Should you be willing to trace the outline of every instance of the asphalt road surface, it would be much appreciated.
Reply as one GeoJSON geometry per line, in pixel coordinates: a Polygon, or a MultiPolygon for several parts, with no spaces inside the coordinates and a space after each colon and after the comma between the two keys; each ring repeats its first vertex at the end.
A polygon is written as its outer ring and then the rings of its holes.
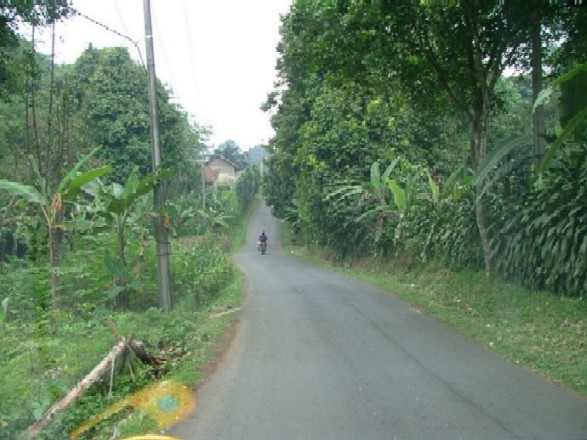
{"type": "Polygon", "coordinates": [[[236,337],[219,369],[198,392],[198,405],[193,415],[173,428],[168,434],[186,440],[300,440],[427,439],[507,440],[512,439],[587,440],[587,400],[563,388],[556,386],[517,366],[507,362],[441,323],[387,293],[343,275],[319,268],[285,255],[277,248],[280,226],[263,204],[257,211],[250,228],[246,247],[236,257],[248,279],[248,292],[240,314],[236,337]],[[269,237],[267,256],[256,252],[256,239],[263,229],[269,237]]]}

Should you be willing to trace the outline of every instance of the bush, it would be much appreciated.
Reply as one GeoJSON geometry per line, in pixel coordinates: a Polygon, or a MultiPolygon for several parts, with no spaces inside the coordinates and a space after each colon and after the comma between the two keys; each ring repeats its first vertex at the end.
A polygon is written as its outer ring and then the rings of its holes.
{"type": "Polygon", "coordinates": [[[521,206],[514,206],[500,232],[500,239],[496,244],[496,268],[504,278],[517,281],[531,288],[548,290],[556,293],[581,297],[587,295],[587,149],[581,149],[569,149],[564,153],[559,161],[553,164],[527,193],[521,206]]]}
{"type": "Polygon", "coordinates": [[[234,270],[230,261],[226,254],[226,248],[230,246],[225,236],[215,234],[203,235],[205,236],[186,237],[179,240],[172,264],[174,291],[181,292],[182,297],[177,300],[185,300],[197,308],[207,301],[216,296],[234,277],[234,270]]]}
{"type": "Polygon", "coordinates": [[[236,193],[241,211],[246,211],[255,198],[261,183],[261,176],[259,170],[256,166],[248,166],[238,179],[236,185],[236,193]]]}

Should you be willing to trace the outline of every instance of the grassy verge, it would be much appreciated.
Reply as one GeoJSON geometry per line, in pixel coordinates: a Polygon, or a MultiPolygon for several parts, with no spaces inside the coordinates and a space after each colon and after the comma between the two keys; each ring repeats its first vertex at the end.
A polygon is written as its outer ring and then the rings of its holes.
{"type": "Polygon", "coordinates": [[[362,261],[342,266],[330,260],[325,252],[320,249],[292,245],[288,227],[282,229],[282,244],[285,252],[343,272],[388,291],[441,320],[512,362],[531,370],[556,383],[565,385],[587,396],[587,302],[580,299],[555,296],[546,292],[529,291],[519,286],[507,283],[477,272],[452,272],[432,265],[408,269],[392,261],[362,261]]]}
{"type": "MultiPolygon", "coordinates": [[[[209,376],[230,342],[230,338],[241,302],[245,281],[243,274],[234,269],[232,281],[220,291],[218,295],[201,305],[198,309],[194,310],[192,301],[187,297],[183,304],[177,304],[171,314],[162,314],[155,309],[128,317],[119,316],[117,325],[122,333],[133,332],[141,334],[148,346],[155,347],[163,343],[166,347],[184,353],[170,367],[169,371],[162,379],[194,389],[209,376]]],[[[123,412],[116,418],[112,418],[92,435],[87,437],[97,440],[111,438],[115,432],[122,437],[160,431],[157,425],[157,414],[151,410],[123,412]]],[[[235,220],[229,232],[230,254],[237,252],[245,244],[247,228],[256,205],[252,205],[240,218],[235,220]]],[[[128,399],[129,395],[122,387],[121,398],[128,399]]]]}
{"type": "MultiPolygon", "coordinates": [[[[178,307],[168,316],[157,311],[147,312],[138,316],[133,316],[126,322],[121,322],[121,328],[128,327],[140,328],[148,347],[157,346],[156,341],[162,341],[162,336],[181,343],[167,345],[183,353],[169,367],[169,372],[160,379],[184,386],[193,391],[211,373],[227,345],[241,302],[243,281],[243,277],[239,272],[234,280],[212,301],[195,311],[178,307]]],[[[80,438],[103,439],[110,439],[116,432],[122,437],[159,432],[157,413],[146,406],[133,408],[107,420],[91,435],[80,438]]],[[[120,390],[120,399],[129,399],[141,391],[127,394],[123,385],[120,390]]],[[[149,381],[144,383],[145,389],[158,381],[149,381]]],[[[106,411],[108,407],[102,400],[102,411],[106,411]]],[[[154,399],[162,396],[153,395],[154,399]]],[[[83,401],[78,406],[83,408],[83,401]]]]}
{"type": "Polygon", "coordinates": [[[100,307],[82,317],[68,311],[54,319],[40,319],[29,322],[17,321],[1,324],[2,342],[0,346],[0,373],[3,379],[0,389],[0,440],[26,438],[21,434],[54,403],[58,401],[106,355],[117,341],[108,324],[110,318],[120,334],[141,340],[148,351],[168,359],[163,376],[156,375],[154,369],[136,360],[118,365],[112,380],[106,376],[100,385],[94,386],[65,410],[61,411],[37,438],[41,440],[68,437],[71,431],[81,427],[93,426],[77,438],[98,440],[123,437],[161,430],[159,415],[137,398],[143,392],[163,379],[193,389],[210,374],[228,344],[241,302],[245,277],[229,265],[228,256],[241,248],[245,241],[247,227],[255,206],[234,221],[228,237],[214,236],[204,239],[189,237],[177,241],[174,248],[175,270],[175,295],[179,299],[172,312],[163,313],[156,307],[141,311],[122,312],[100,307]],[[123,408],[97,423],[89,422],[118,405],[123,408]],[[217,239],[226,254],[220,255],[210,247],[217,239]]]}
{"type": "MultiPolygon", "coordinates": [[[[164,377],[156,377],[152,368],[137,361],[117,366],[113,384],[107,376],[101,384],[92,388],[64,411],[58,412],[56,419],[36,438],[43,439],[68,438],[68,434],[121,402],[129,401],[143,389],[161,380],[169,380],[193,389],[210,373],[210,366],[217,362],[223,338],[232,327],[239,309],[244,282],[242,274],[236,273],[235,277],[212,299],[201,306],[198,310],[178,304],[171,313],[163,313],[154,308],[142,312],[104,313],[87,322],[72,317],[58,329],[42,330],[38,325],[27,327],[6,325],[3,329],[4,352],[10,357],[0,361],[0,373],[4,378],[0,393],[2,404],[0,439],[26,438],[19,434],[54,403],[59,400],[106,355],[116,342],[116,338],[109,328],[106,318],[110,317],[122,335],[132,335],[143,343],[149,352],[169,357],[164,377]]],[[[139,405],[126,405],[123,410],[107,418],[79,437],[81,439],[111,439],[116,432],[123,436],[159,431],[152,411],[135,411],[143,407],[139,405]]]]}
{"type": "MultiPolygon", "coordinates": [[[[235,270],[233,280],[212,300],[202,305],[198,310],[194,310],[190,300],[176,306],[171,314],[163,315],[157,310],[138,316],[134,315],[128,324],[140,329],[150,346],[157,346],[162,341],[167,344],[171,341],[180,341],[181,345],[175,348],[184,353],[171,367],[169,372],[163,379],[194,389],[213,372],[216,364],[229,344],[232,331],[241,302],[245,282],[243,274],[235,270]]],[[[119,417],[104,424],[103,428],[92,437],[88,437],[96,440],[110,438],[115,432],[123,437],[159,431],[156,418],[150,411],[135,411],[128,413],[122,413],[119,417]]],[[[253,206],[236,221],[230,231],[230,254],[237,252],[245,244],[247,228],[255,206],[253,206]]],[[[125,323],[120,323],[121,333],[126,328],[125,323]]]]}

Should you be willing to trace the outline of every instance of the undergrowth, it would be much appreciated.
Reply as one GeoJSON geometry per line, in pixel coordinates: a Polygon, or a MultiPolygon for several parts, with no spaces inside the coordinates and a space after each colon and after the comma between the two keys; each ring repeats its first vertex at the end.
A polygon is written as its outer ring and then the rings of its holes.
{"type": "MultiPolygon", "coordinates": [[[[87,428],[77,437],[81,440],[101,440],[161,431],[165,427],[157,423],[161,418],[139,396],[155,384],[167,381],[184,387],[191,394],[217,359],[219,343],[232,325],[239,310],[244,282],[243,277],[230,263],[230,254],[241,246],[254,205],[241,218],[235,219],[228,235],[214,235],[206,237],[190,237],[176,240],[172,260],[172,277],[175,302],[173,311],[165,314],[155,307],[134,311],[118,311],[105,307],[94,307],[82,313],[75,309],[48,313],[39,312],[35,319],[26,321],[18,319],[1,324],[2,342],[0,346],[0,374],[3,378],[0,390],[0,440],[25,439],[24,431],[70,390],[103,359],[117,342],[117,334],[141,341],[148,352],[165,359],[162,369],[158,370],[131,357],[117,364],[114,370],[64,410],[59,412],[51,422],[36,438],[43,440],[69,438],[70,433],[81,427],[87,428]]],[[[27,271],[20,274],[27,280],[27,271]]],[[[18,279],[18,274],[12,274],[12,278],[18,279]]]]}

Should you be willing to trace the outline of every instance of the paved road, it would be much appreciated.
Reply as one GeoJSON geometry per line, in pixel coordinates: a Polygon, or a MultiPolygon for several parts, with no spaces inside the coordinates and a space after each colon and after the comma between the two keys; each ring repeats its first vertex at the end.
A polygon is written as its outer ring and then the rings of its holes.
{"type": "Polygon", "coordinates": [[[187,440],[299,440],[427,439],[507,440],[514,439],[587,440],[587,400],[541,379],[533,374],[506,362],[439,322],[384,292],[340,274],[321,269],[282,254],[274,245],[278,242],[278,223],[262,205],[253,220],[246,247],[236,257],[249,279],[248,294],[241,312],[237,336],[218,372],[198,391],[198,407],[192,417],[180,423],[169,434],[187,440]],[[270,239],[268,255],[262,256],[255,251],[256,238],[263,228],[270,239]]]}

